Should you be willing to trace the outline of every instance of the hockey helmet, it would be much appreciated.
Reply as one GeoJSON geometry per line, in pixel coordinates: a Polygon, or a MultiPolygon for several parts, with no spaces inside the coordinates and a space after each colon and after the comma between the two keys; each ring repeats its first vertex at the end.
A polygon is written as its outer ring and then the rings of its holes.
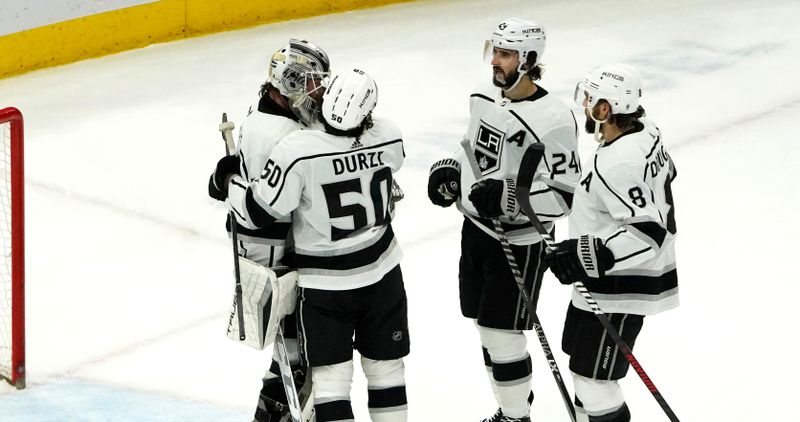
{"type": "Polygon", "coordinates": [[[523,67],[526,63],[529,55],[532,51],[536,53],[536,61],[534,65],[540,63],[545,49],[546,39],[545,31],[542,25],[535,21],[517,17],[514,17],[503,20],[496,28],[489,39],[485,42],[484,51],[484,60],[490,62],[493,54],[494,48],[499,48],[517,51],[519,54],[519,65],[517,70],[521,73],[524,73],[523,67]]]}
{"type": "Polygon", "coordinates": [[[585,76],[584,80],[578,83],[575,90],[575,104],[585,108],[593,108],[601,99],[606,101],[611,105],[611,114],[629,114],[637,111],[642,93],[641,80],[637,71],[631,66],[620,63],[613,63],[596,67],[585,76]]]}
{"type": "Polygon", "coordinates": [[[347,131],[358,127],[376,106],[378,97],[377,87],[373,79],[363,71],[358,69],[353,69],[347,72],[333,76],[323,96],[322,109],[323,117],[330,126],[340,130],[347,131]]]}
{"type": "Polygon", "coordinates": [[[300,118],[307,122],[312,121],[312,117],[316,110],[316,101],[310,95],[319,90],[320,94],[324,90],[330,71],[330,61],[327,54],[322,49],[307,41],[291,38],[289,44],[275,52],[270,60],[269,75],[270,83],[279,90],[282,95],[290,100],[293,111],[298,112],[300,118]]]}

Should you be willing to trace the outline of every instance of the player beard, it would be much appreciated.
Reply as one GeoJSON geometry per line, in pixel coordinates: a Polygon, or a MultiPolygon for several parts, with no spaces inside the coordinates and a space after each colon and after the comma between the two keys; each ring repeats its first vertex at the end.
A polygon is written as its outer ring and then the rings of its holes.
{"type": "Polygon", "coordinates": [[[585,124],[585,129],[586,133],[591,134],[595,133],[595,128],[598,123],[593,119],[592,118],[587,116],[585,124]]]}
{"type": "Polygon", "coordinates": [[[504,71],[500,67],[494,66],[493,69],[493,84],[498,87],[505,89],[512,87],[516,82],[519,77],[519,71],[514,71],[511,75],[506,75],[504,71]]]}

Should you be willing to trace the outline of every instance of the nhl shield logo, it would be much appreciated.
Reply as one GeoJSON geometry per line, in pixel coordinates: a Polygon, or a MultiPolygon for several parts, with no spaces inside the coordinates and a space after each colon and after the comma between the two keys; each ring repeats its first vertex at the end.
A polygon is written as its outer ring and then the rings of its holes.
{"type": "Polygon", "coordinates": [[[483,175],[493,172],[499,168],[499,157],[502,149],[504,133],[488,125],[483,120],[478,128],[475,150],[475,155],[478,163],[483,175]]]}

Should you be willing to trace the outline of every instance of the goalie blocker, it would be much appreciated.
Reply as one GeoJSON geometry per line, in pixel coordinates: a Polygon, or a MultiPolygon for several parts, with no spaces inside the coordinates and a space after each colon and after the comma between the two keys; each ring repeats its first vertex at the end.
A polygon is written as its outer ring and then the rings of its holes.
{"type": "Polygon", "coordinates": [[[237,302],[235,297],[228,325],[227,335],[230,339],[257,349],[262,350],[274,341],[281,321],[295,310],[297,294],[297,272],[290,270],[286,267],[267,268],[243,257],[239,257],[240,277],[242,293],[245,339],[240,340],[237,318],[237,302]]]}

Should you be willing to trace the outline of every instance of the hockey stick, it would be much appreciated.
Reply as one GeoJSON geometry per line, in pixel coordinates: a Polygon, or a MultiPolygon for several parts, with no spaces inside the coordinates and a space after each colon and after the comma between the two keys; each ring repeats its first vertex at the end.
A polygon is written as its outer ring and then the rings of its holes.
{"type": "MultiPolygon", "coordinates": [[[[243,306],[242,289],[240,277],[238,243],[238,235],[235,216],[233,210],[230,210],[228,217],[231,225],[235,278],[235,291],[237,307],[237,315],[240,342],[246,339],[244,327],[243,306]]],[[[218,126],[226,146],[226,155],[230,156],[235,154],[235,146],[232,135],[234,127],[234,123],[228,121],[226,113],[222,114],[222,123],[218,126]]]]}
{"type": "MultiPolygon", "coordinates": [[[[547,339],[536,311],[536,307],[525,289],[525,284],[505,233],[500,221],[496,218],[491,218],[495,233],[497,234],[518,287],[522,295],[538,338],[548,363],[572,422],[576,422],[575,410],[569,393],[564,383],[562,376],[547,339]]],[[[480,179],[482,174],[468,139],[464,139],[461,144],[476,180],[480,179]]],[[[518,176],[517,187],[523,181],[530,187],[531,181],[522,179],[523,176],[531,179],[542,157],[542,153],[532,157],[526,165],[533,170],[529,173],[521,168],[518,176]]]]}
{"type": "Polygon", "coordinates": [[[291,418],[294,422],[305,422],[309,419],[303,419],[302,411],[298,394],[294,381],[293,372],[292,372],[283,334],[282,322],[278,327],[275,341],[282,381],[287,398],[288,407],[290,412],[291,418]]]}
{"type": "MultiPolygon", "coordinates": [[[[672,422],[679,422],[679,420],[664,398],[636,359],[627,343],[621,337],[618,331],[610,322],[582,281],[578,281],[572,284],[585,300],[604,328],[639,376],[672,422]]],[[[525,153],[522,160],[519,181],[516,187],[516,197],[520,203],[522,209],[546,243],[548,252],[555,250],[555,242],[536,215],[528,199],[530,195],[530,190],[534,173],[545,148],[543,144],[537,143],[531,145],[525,153]],[[532,173],[523,179],[522,172],[532,173]],[[521,181],[528,181],[527,185],[521,181]]]]}
{"type": "MultiPolygon", "coordinates": [[[[290,364],[281,325],[279,325],[275,340],[281,377],[287,399],[291,419],[295,422],[310,422],[314,415],[313,408],[308,417],[304,417],[290,364]]],[[[237,307],[237,317],[241,342],[246,339],[244,327],[243,304],[243,295],[240,276],[237,223],[232,209],[229,214],[233,246],[234,265],[235,275],[235,291],[237,307]]],[[[219,128],[226,147],[226,155],[235,155],[235,145],[233,139],[232,132],[235,127],[233,122],[227,120],[227,114],[223,113],[219,128]]]]}

